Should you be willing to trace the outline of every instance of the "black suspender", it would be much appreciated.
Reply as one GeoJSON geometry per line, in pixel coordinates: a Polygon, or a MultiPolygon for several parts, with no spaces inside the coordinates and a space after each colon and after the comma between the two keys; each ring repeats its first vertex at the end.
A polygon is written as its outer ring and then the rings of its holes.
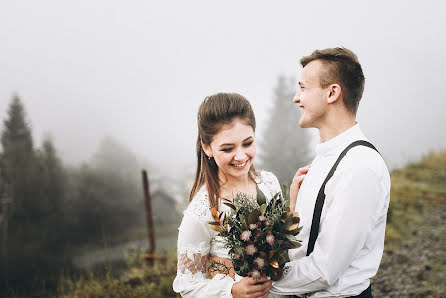
{"type": "Polygon", "coordinates": [[[350,149],[356,146],[360,145],[368,147],[378,152],[379,153],[377,149],[370,143],[364,140],[360,140],[352,143],[347,147],[343,151],[338,158],[328,174],[321,187],[319,191],[315,205],[312,222],[307,252],[306,255],[309,256],[313,250],[319,232],[320,220],[323,207],[325,199],[325,186],[329,180],[333,175],[338,165],[342,159],[347,153],[350,149]]]}

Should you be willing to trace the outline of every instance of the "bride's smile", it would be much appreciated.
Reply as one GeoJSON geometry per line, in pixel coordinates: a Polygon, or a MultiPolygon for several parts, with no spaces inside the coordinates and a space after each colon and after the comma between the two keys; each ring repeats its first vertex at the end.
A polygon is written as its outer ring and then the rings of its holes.
{"type": "Polygon", "coordinates": [[[245,162],[244,162],[240,164],[231,163],[230,165],[231,165],[240,170],[241,169],[242,169],[246,166],[247,162],[246,160],[245,162]]]}

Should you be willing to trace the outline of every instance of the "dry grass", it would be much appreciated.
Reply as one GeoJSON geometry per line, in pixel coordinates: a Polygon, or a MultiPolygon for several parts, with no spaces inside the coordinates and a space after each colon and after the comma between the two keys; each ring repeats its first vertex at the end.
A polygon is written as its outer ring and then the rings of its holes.
{"type": "Polygon", "coordinates": [[[173,280],[176,274],[176,254],[171,253],[160,255],[166,261],[156,263],[152,266],[147,266],[143,264],[140,251],[135,251],[127,257],[129,269],[119,277],[114,277],[112,270],[108,270],[105,277],[94,276],[93,272],[76,279],[65,276],[61,276],[58,288],[57,293],[54,297],[77,297],[81,298],[86,297],[147,297],[155,298],[168,297],[181,297],[172,291],[172,286],[173,280]]]}

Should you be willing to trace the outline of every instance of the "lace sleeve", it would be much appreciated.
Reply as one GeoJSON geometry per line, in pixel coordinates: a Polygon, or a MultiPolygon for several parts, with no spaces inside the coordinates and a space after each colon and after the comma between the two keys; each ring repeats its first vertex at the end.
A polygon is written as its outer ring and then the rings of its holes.
{"type": "Polygon", "coordinates": [[[221,274],[217,274],[210,280],[206,274],[206,262],[209,255],[210,247],[213,234],[204,219],[203,214],[197,214],[202,217],[200,219],[187,209],[184,215],[182,222],[179,229],[178,244],[178,253],[177,274],[173,284],[173,288],[175,292],[180,293],[182,297],[232,297],[231,291],[234,281],[231,277],[221,274]]]}

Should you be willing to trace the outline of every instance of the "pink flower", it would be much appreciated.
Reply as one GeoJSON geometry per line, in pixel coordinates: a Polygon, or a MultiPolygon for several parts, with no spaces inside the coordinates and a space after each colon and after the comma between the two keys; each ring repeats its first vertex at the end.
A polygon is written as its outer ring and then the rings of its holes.
{"type": "Polygon", "coordinates": [[[271,245],[273,245],[275,240],[275,239],[274,235],[270,232],[269,231],[266,237],[266,242],[271,245]]]}
{"type": "Polygon", "coordinates": [[[258,220],[261,222],[265,222],[267,219],[265,216],[261,215],[258,217],[258,220]]]}
{"type": "Polygon", "coordinates": [[[254,263],[258,269],[262,269],[266,264],[266,263],[264,259],[260,257],[258,257],[254,259],[254,263]]]}
{"type": "Polygon", "coordinates": [[[243,231],[240,237],[240,239],[244,241],[248,241],[251,236],[251,231],[247,230],[245,231],[243,231]]]}
{"type": "Polygon", "coordinates": [[[248,255],[253,255],[259,250],[252,244],[250,244],[246,246],[245,249],[245,253],[248,255]]]}
{"type": "Polygon", "coordinates": [[[250,224],[249,227],[250,230],[253,230],[259,227],[258,226],[257,224],[250,224]]]}

